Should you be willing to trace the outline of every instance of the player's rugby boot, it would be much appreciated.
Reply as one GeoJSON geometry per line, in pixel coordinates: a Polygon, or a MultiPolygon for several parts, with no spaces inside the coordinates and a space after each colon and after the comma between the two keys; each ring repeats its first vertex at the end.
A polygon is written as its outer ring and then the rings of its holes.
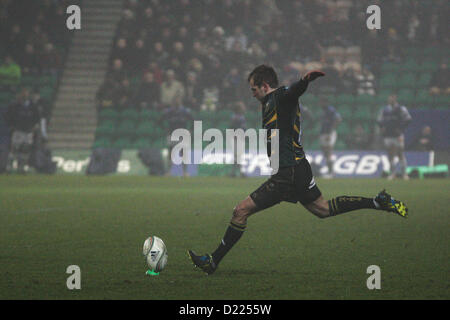
{"type": "Polygon", "coordinates": [[[211,255],[207,254],[200,256],[196,255],[193,251],[189,250],[188,254],[194,265],[194,266],[199,268],[203,271],[209,275],[213,273],[214,273],[217,268],[217,266],[214,262],[211,255]]]}
{"type": "Polygon", "coordinates": [[[380,209],[386,211],[393,212],[405,218],[407,217],[408,213],[408,209],[405,204],[401,201],[396,200],[389,194],[384,190],[383,190],[375,197],[375,201],[380,205],[380,209]]]}

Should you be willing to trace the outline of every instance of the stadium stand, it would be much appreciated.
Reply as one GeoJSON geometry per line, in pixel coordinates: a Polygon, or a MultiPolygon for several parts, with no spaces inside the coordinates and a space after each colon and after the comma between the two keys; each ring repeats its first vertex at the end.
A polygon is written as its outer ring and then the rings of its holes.
{"type": "Polygon", "coordinates": [[[64,9],[70,4],[79,3],[79,1],[35,1],[31,2],[19,0],[13,1],[2,1],[0,5],[0,49],[0,84],[1,88],[0,99],[0,106],[3,111],[14,99],[20,87],[28,87],[41,95],[51,106],[58,83],[59,77],[63,69],[64,60],[70,43],[72,34],[67,30],[54,28],[52,24],[61,23],[65,25],[66,14],[64,9]],[[12,72],[14,76],[10,77],[12,72]]]}
{"type": "MultiPolygon", "coordinates": [[[[307,70],[322,69],[328,74],[317,86],[311,86],[300,102],[309,108],[313,116],[312,123],[320,114],[317,103],[319,95],[325,95],[343,116],[343,122],[340,129],[337,150],[348,148],[345,143],[358,124],[362,124],[371,136],[377,133],[372,121],[391,93],[397,93],[400,101],[409,108],[428,109],[443,109],[449,106],[448,75],[449,40],[445,10],[436,10],[450,5],[442,0],[436,2],[400,0],[379,3],[383,12],[382,29],[369,31],[366,26],[366,8],[374,1],[340,0],[297,1],[241,0],[179,0],[173,1],[151,0],[104,0],[86,3],[83,9],[87,13],[83,35],[79,34],[71,47],[73,33],[64,28],[54,28],[56,24],[65,25],[65,7],[81,1],[33,1],[32,5],[22,0],[0,1],[0,42],[7,45],[0,46],[0,106],[2,111],[13,99],[19,86],[31,86],[55,108],[55,121],[50,127],[49,137],[55,148],[83,146],[129,148],[163,146],[167,143],[167,121],[161,117],[163,110],[173,106],[174,97],[180,97],[184,106],[192,109],[193,119],[204,120],[203,129],[214,126],[224,129],[230,120],[230,112],[237,101],[245,103],[248,127],[260,127],[259,109],[246,88],[247,74],[256,64],[267,63],[277,68],[282,85],[287,85],[307,70]],[[78,144],[67,140],[77,135],[87,138],[78,144]],[[60,86],[63,69],[66,77],[60,86]],[[58,89],[58,99],[55,103],[55,93],[58,89]],[[118,15],[117,21],[110,17],[118,15]],[[99,24],[101,20],[110,24],[99,24]]],[[[317,148],[318,129],[315,124],[303,132],[309,149],[317,148]]]]}
{"type": "MultiPolygon", "coordinates": [[[[118,96],[110,106],[99,108],[100,119],[96,134],[96,145],[111,145],[129,147],[140,145],[145,137],[152,138],[146,145],[164,145],[166,134],[158,136],[150,126],[167,127],[159,115],[165,107],[160,95],[154,94],[155,103],[144,107],[133,101],[145,75],[151,72],[155,87],[160,89],[170,72],[175,74],[177,85],[186,105],[188,74],[194,74],[197,81],[197,103],[189,103],[195,119],[203,120],[203,128],[214,127],[225,128],[229,119],[226,113],[237,100],[243,100],[247,106],[248,127],[259,127],[258,109],[244,88],[248,72],[257,63],[269,63],[279,69],[285,85],[307,70],[318,68],[325,70],[328,79],[302,97],[301,102],[312,109],[315,117],[320,116],[315,107],[319,95],[326,94],[345,119],[339,130],[338,150],[347,148],[345,142],[357,124],[362,124],[370,135],[374,134],[373,120],[390,93],[397,93],[400,101],[409,107],[432,108],[448,105],[448,97],[432,97],[428,91],[432,75],[437,69],[436,59],[448,56],[448,38],[442,39],[435,33],[445,27],[445,16],[426,3],[415,1],[394,1],[383,5],[383,24],[391,27],[385,31],[371,33],[376,41],[364,40],[365,16],[354,12],[365,12],[368,1],[278,1],[275,7],[268,1],[263,1],[267,10],[253,10],[252,1],[197,1],[183,0],[171,2],[127,0],[111,52],[109,77],[125,92],[125,98],[118,96]],[[419,15],[419,20],[424,23],[436,15],[431,26],[402,32],[406,29],[391,12],[399,7],[406,17],[419,15]],[[377,42],[386,44],[390,52],[373,56],[377,42]],[[130,90],[124,90],[120,83],[123,78],[131,80],[130,90]],[[125,66],[117,73],[112,66],[117,59],[125,66]],[[431,46],[414,46],[418,39],[426,40],[431,46]],[[145,110],[153,112],[151,117],[134,116],[145,110]],[[296,30],[295,38],[291,30],[296,30]]],[[[318,131],[314,126],[303,133],[310,144],[308,148],[315,149],[318,131]]],[[[406,28],[414,28],[412,21],[406,28]]]]}

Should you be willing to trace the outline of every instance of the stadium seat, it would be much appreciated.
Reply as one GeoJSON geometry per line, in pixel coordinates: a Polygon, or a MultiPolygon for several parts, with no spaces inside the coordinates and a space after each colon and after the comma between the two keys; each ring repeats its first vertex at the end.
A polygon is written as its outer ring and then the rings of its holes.
{"type": "Polygon", "coordinates": [[[423,54],[426,59],[432,60],[436,60],[440,58],[441,51],[440,48],[436,47],[425,47],[423,50],[423,54]]]}
{"type": "Polygon", "coordinates": [[[420,71],[423,72],[427,72],[432,73],[436,71],[439,67],[438,62],[431,60],[426,60],[428,61],[424,61],[420,66],[420,71]]]}
{"type": "Polygon", "coordinates": [[[407,61],[400,66],[400,70],[404,72],[414,72],[420,70],[420,68],[418,62],[414,59],[408,59],[407,61]]]}
{"type": "Polygon", "coordinates": [[[0,106],[4,106],[5,107],[11,103],[14,99],[15,96],[14,93],[5,91],[6,92],[0,92],[0,106]]]}
{"type": "Polygon", "coordinates": [[[344,121],[337,126],[337,131],[338,135],[343,136],[345,136],[351,132],[351,122],[347,120],[348,121],[344,121]]]}
{"type": "Polygon", "coordinates": [[[411,48],[407,48],[406,52],[408,57],[412,59],[419,60],[422,58],[423,52],[422,48],[418,47],[409,47],[411,48]]]}
{"type": "Polygon", "coordinates": [[[335,105],[348,105],[352,106],[354,103],[355,99],[353,95],[347,94],[341,94],[336,97],[335,105]]]}
{"type": "Polygon", "coordinates": [[[352,114],[354,110],[355,109],[351,106],[346,104],[344,104],[336,107],[336,109],[343,119],[345,121],[346,119],[350,119],[352,114]]]}
{"type": "Polygon", "coordinates": [[[148,137],[152,135],[153,133],[154,123],[150,121],[142,121],[138,126],[136,130],[136,135],[139,137],[148,137]]]}
{"type": "Polygon", "coordinates": [[[355,98],[355,106],[364,105],[372,105],[376,104],[376,96],[375,96],[368,94],[360,94],[362,95],[357,95],[355,98]]]}
{"type": "Polygon", "coordinates": [[[129,138],[125,137],[120,137],[122,138],[118,138],[112,145],[113,148],[122,149],[124,149],[131,148],[132,144],[129,138]]]}
{"type": "Polygon", "coordinates": [[[127,136],[131,136],[135,134],[136,130],[136,126],[134,121],[126,119],[127,120],[122,120],[119,124],[117,128],[116,133],[119,135],[127,136]]]}
{"type": "Polygon", "coordinates": [[[448,109],[450,106],[450,97],[447,95],[437,95],[433,97],[433,107],[436,108],[442,109],[446,106],[448,109]]]}
{"type": "Polygon", "coordinates": [[[399,103],[411,106],[413,104],[415,104],[415,98],[414,91],[410,89],[403,89],[399,91],[398,95],[398,99],[399,103]]]}
{"type": "Polygon", "coordinates": [[[384,62],[381,68],[382,73],[388,73],[386,72],[392,73],[396,72],[400,70],[400,65],[398,63],[388,62],[384,62]]]}
{"type": "Polygon", "coordinates": [[[232,116],[232,111],[228,110],[219,110],[221,111],[216,111],[216,119],[220,121],[230,121],[232,116]]]}
{"type": "Polygon", "coordinates": [[[132,108],[128,108],[120,112],[120,118],[123,120],[128,120],[137,121],[140,117],[140,113],[136,110],[132,108]]]}
{"type": "Polygon", "coordinates": [[[115,132],[115,122],[111,120],[105,120],[97,127],[96,134],[99,136],[113,136],[115,132]]]}
{"type": "Polygon", "coordinates": [[[387,101],[390,94],[395,93],[391,90],[382,90],[376,97],[376,105],[379,106],[383,106],[387,105],[387,101]]]}
{"type": "Polygon", "coordinates": [[[358,122],[368,121],[374,118],[374,114],[373,110],[375,110],[370,106],[372,105],[366,105],[364,104],[357,107],[352,115],[352,118],[358,122]]]}
{"type": "Polygon", "coordinates": [[[103,120],[104,119],[114,120],[118,119],[118,112],[115,110],[111,108],[103,108],[105,109],[101,109],[99,113],[99,118],[103,120]]]}
{"type": "Polygon", "coordinates": [[[151,140],[147,138],[138,138],[138,139],[134,141],[131,145],[132,148],[134,149],[138,149],[149,148],[151,145],[151,140]]]}
{"type": "Polygon", "coordinates": [[[55,89],[51,86],[46,85],[39,90],[40,96],[44,99],[48,101],[51,101],[53,97],[54,90],[55,89]]]}
{"type": "Polygon", "coordinates": [[[429,95],[428,90],[429,89],[422,89],[418,91],[418,92],[415,99],[417,108],[418,107],[425,108],[430,108],[433,104],[433,97],[429,95]]]}
{"type": "Polygon", "coordinates": [[[318,97],[310,93],[306,93],[300,98],[300,102],[305,105],[311,108],[317,106],[318,102],[318,97]]]}
{"type": "Polygon", "coordinates": [[[21,80],[21,84],[22,86],[33,87],[36,83],[37,82],[35,77],[34,76],[25,74],[26,75],[22,75],[21,80]]]}
{"type": "Polygon", "coordinates": [[[139,116],[141,120],[153,120],[158,121],[160,117],[161,113],[155,110],[143,109],[141,111],[139,116]]]}
{"type": "Polygon", "coordinates": [[[396,86],[397,82],[397,78],[394,73],[389,73],[384,75],[380,78],[380,82],[379,84],[381,88],[392,88],[396,86]]]}
{"type": "Polygon", "coordinates": [[[93,148],[107,148],[111,147],[112,143],[110,139],[106,137],[101,137],[103,138],[97,138],[94,143],[93,146],[93,148]]]}
{"type": "Polygon", "coordinates": [[[167,148],[168,146],[167,140],[164,138],[161,138],[157,139],[153,139],[151,142],[151,144],[152,148],[159,149],[167,148]]]}
{"type": "Polygon", "coordinates": [[[396,87],[401,88],[414,88],[416,83],[416,78],[414,74],[412,73],[406,73],[399,77],[396,87]]]}
{"type": "Polygon", "coordinates": [[[421,73],[416,83],[417,88],[423,88],[428,86],[431,80],[432,76],[432,74],[430,73],[421,73]]]}
{"type": "Polygon", "coordinates": [[[346,148],[345,140],[346,136],[341,136],[336,140],[335,149],[336,150],[345,150],[346,148]]]}

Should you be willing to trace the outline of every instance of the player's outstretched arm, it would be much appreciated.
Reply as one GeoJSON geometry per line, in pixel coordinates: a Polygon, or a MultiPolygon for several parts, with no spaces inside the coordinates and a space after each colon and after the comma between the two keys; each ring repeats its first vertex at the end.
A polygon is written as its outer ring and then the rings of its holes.
{"type": "Polygon", "coordinates": [[[307,73],[302,79],[303,79],[309,82],[313,81],[319,77],[325,76],[325,73],[324,73],[320,71],[315,70],[307,73]]]}
{"type": "Polygon", "coordinates": [[[323,72],[319,71],[312,71],[310,72],[309,72],[298,81],[293,83],[288,89],[287,94],[287,96],[294,99],[298,99],[306,90],[308,86],[309,82],[313,81],[317,78],[325,75],[323,72]]]}

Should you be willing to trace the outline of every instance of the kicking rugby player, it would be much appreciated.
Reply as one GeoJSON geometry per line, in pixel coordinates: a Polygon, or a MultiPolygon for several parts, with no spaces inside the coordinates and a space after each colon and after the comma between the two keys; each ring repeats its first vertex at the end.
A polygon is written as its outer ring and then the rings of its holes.
{"type": "MultiPolygon", "coordinates": [[[[208,274],[212,274],[217,268],[222,259],[242,236],[246,228],[248,218],[255,213],[273,206],[283,201],[294,203],[300,202],[304,207],[319,218],[327,218],[360,209],[372,209],[388,211],[406,218],[408,210],[404,203],[393,198],[383,190],[375,198],[369,198],[358,196],[341,196],[328,200],[324,198],[314,180],[309,163],[306,158],[301,142],[301,135],[299,98],[307,89],[308,84],[325,74],[319,71],[312,71],[288,87],[278,85],[278,79],[275,71],[271,66],[260,65],[249,74],[248,81],[254,97],[261,102],[262,110],[262,120],[263,128],[267,130],[267,145],[271,143],[271,129],[278,129],[279,139],[279,170],[257,189],[235,207],[233,211],[231,221],[222,240],[216,250],[210,254],[198,255],[189,249],[188,253],[194,265],[208,274]]],[[[271,148],[267,147],[268,153],[271,148]]]]}

